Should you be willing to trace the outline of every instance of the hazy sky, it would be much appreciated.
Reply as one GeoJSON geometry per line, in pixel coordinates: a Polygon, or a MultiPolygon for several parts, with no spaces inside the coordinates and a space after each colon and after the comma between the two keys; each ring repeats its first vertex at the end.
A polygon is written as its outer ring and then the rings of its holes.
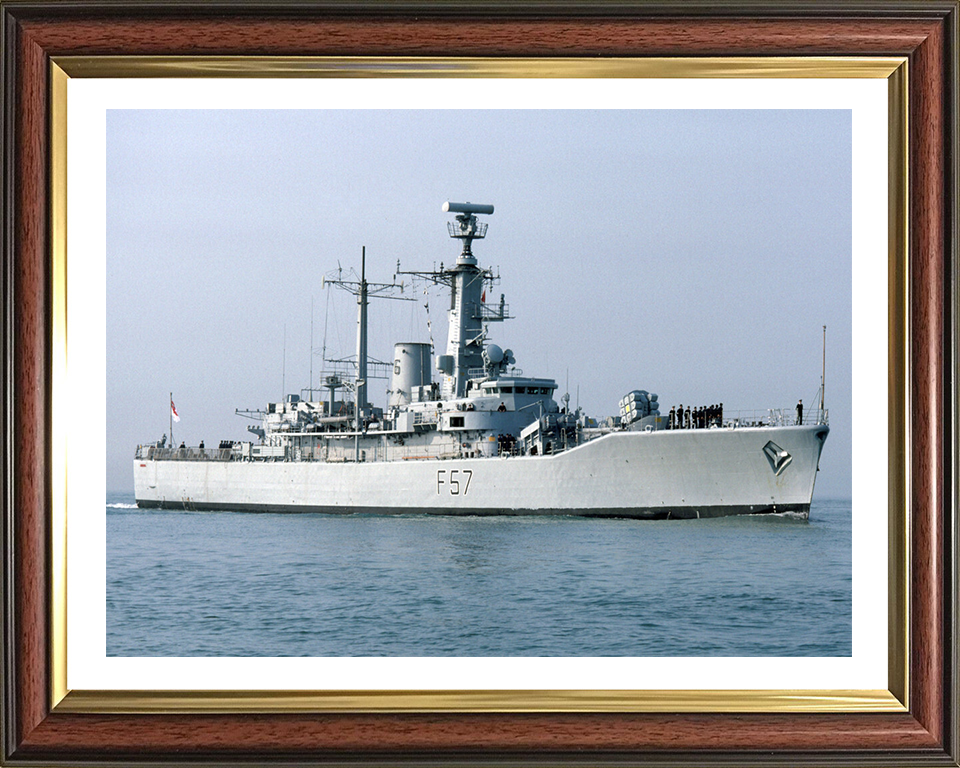
{"type": "MultiPolygon", "coordinates": [[[[815,404],[821,373],[821,326],[828,325],[826,401],[831,421],[816,497],[851,497],[851,115],[850,111],[418,110],[227,111],[110,110],[107,123],[107,489],[131,490],[134,447],[168,432],[168,395],[172,390],[182,421],[175,425],[176,443],[252,438],[234,408],[256,408],[280,399],[285,368],[286,392],[297,393],[309,380],[311,305],[314,300],[314,380],[319,381],[325,329],[329,357],[355,353],[357,304],[352,296],[321,288],[321,276],[338,266],[359,269],[361,247],[366,245],[368,280],[390,282],[396,268],[427,269],[456,260],[460,244],[447,236],[444,200],[495,204],[486,239],[473,244],[481,265],[499,268],[505,299],[516,319],[491,326],[490,341],[512,349],[525,375],[553,377],[593,417],[617,414],[619,398],[634,388],[657,392],[664,407],[724,402],[726,412],[815,404]]],[[[427,341],[425,301],[428,297],[437,350],[445,348],[447,299],[436,290],[416,302],[370,302],[370,354],[390,361],[394,341],[427,341]]],[[[373,380],[369,389],[373,404],[384,405],[388,381],[373,380]]]]}

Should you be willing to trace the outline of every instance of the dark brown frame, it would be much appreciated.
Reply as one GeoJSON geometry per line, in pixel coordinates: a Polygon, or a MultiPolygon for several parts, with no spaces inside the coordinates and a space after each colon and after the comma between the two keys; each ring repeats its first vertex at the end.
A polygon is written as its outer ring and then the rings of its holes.
{"type": "Polygon", "coordinates": [[[208,1],[69,0],[30,2],[2,1],[2,223],[3,509],[2,738],[0,762],[10,765],[278,763],[457,765],[568,764],[958,765],[957,546],[957,1],[785,2],[779,4],[691,0],[682,4],[609,2],[575,4],[478,1],[386,4],[208,1]],[[908,438],[911,588],[910,603],[910,712],[823,714],[163,714],[145,715],[68,714],[50,711],[49,613],[51,318],[48,205],[50,59],[55,55],[138,55],[591,56],[872,55],[909,57],[910,236],[909,293],[911,432],[908,438]]]}

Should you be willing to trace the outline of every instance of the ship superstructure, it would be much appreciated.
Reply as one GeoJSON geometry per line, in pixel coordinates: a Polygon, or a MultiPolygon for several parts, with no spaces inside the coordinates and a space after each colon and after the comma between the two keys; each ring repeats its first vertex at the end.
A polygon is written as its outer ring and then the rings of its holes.
{"type": "Polygon", "coordinates": [[[258,420],[250,429],[256,441],[222,441],[216,449],[155,443],[138,446],[134,463],[136,500],[140,507],[345,513],[570,514],[633,517],[693,517],[776,512],[808,514],[821,450],[829,429],[823,406],[795,416],[781,409],[746,416],[713,409],[692,419],[688,412],[661,414],[658,395],[636,389],[621,400],[619,415],[599,423],[570,408],[568,393],[557,404],[555,379],[522,375],[512,352],[488,341],[489,325],[511,317],[503,295],[488,303],[487,295],[499,282],[499,275],[480,267],[471,247],[488,229],[476,216],[493,214],[493,205],[444,203],[443,210],[456,216],[448,225],[449,234],[463,243],[455,264],[430,271],[403,271],[398,267],[393,283],[368,283],[364,252],[359,280],[344,280],[340,274],[327,281],[358,296],[357,354],[351,377],[341,369],[325,375],[322,390],[307,389],[307,397],[291,395],[261,411],[241,412],[258,420]],[[450,298],[446,352],[435,356],[429,342],[395,343],[392,365],[369,361],[367,350],[367,310],[370,297],[398,293],[398,277],[446,287],[450,298]],[[384,407],[371,406],[367,396],[371,366],[389,369],[390,382],[384,407]]]}

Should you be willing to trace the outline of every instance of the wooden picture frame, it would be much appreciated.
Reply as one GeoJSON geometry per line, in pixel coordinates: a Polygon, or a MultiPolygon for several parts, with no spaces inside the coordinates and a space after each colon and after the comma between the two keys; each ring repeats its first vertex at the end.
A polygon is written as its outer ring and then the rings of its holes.
{"type": "Polygon", "coordinates": [[[798,3],[572,4],[452,3],[421,4],[165,2],[115,4],[82,0],[75,2],[2,2],[3,268],[4,506],[2,762],[13,765],[193,763],[390,764],[799,764],[958,765],[957,557],[957,2],[798,3]],[[413,57],[634,57],[835,56],[905,58],[909,80],[906,146],[909,175],[903,199],[890,202],[907,208],[909,228],[890,235],[904,238],[908,267],[899,293],[909,337],[890,339],[906,355],[906,380],[894,385],[908,395],[910,419],[901,425],[903,484],[909,529],[900,541],[906,551],[903,654],[891,653],[893,690],[908,706],[864,711],[692,711],[665,698],[659,711],[618,711],[616,704],[563,711],[485,707],[480,711],[398,709],[394,711],[258,711],[257,702],[230,710],[183,696],[123,715],[106,707],[63,706],[57,690],[55,591],[63,588],[53,564],[57,484],[52,456],[52,385],[58,322],[51,255],[63,230],[51,166],[56,93],[58,58],[133,57],[413,57]]]}

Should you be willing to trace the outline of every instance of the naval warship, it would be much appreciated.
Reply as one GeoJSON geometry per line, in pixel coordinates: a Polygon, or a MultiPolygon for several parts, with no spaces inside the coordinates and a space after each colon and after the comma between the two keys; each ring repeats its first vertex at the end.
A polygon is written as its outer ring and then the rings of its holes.
{"type": "Polygon", "coordinates": [[[463,243],[455,264],[430,271],[401,271],[399,263],[391,284],[367,281],[364,255],[358,280],[344,280],[341,272],[327,281],[356,295],[358,306],[357,354],[344,370],[323,376],[323,386],[267,405],[265,410],[236,412],[255,419],[251,441],[223,441],[215,448],[166,445],[166,439],[138,446],[133,464],[136,502],[140,508],[279,512],[486,515],[573,515],[663,519],[774,513],[809,515],[820,455],[830,426],[823,404],[804,413],[776,408],[748,415],[684,409],[661,413],[658,395],[638,388],[619,401],[619,415],[597,421],[570,407],[569,393],[555,400],[558,384],[553,378],[522,375],[512,351],[489,341],[490,324],[510,319],[505,298],[487,303],[486,291],[499,283],[499,274],[479,266],[472,243],[486,236],[487,224],[476,217],[493,214],[493,205],[447,202],[441,209],[456,216],[447,223],[450,236],[463,243]],[[403,288],[403,280],[444,287],[450,296],[446,353],[435,357],[430,343],[396,343],[385,407],[368,403],[368,380],[373,374],[367,351],[367,311],[370,298],[403,288]]]}

